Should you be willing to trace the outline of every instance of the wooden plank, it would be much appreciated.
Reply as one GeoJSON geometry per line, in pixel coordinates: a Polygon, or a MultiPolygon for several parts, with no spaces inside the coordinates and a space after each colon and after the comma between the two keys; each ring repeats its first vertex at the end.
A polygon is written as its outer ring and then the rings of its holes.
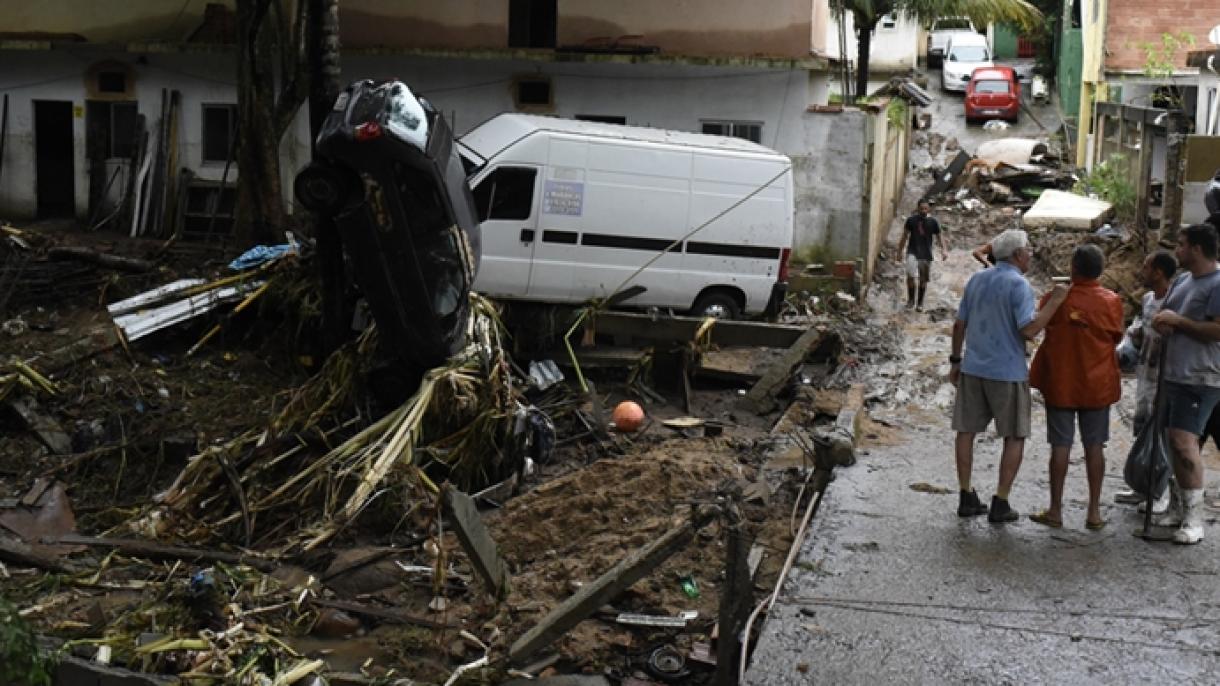
{"type": "Polygon", "coordinates": [[[467,554],[475,570],[487,585],[492,595],[497,598],[503,598],[507,591],[509,574],[507,566],[500,556],[495,542],[480,516],[473,500],[469,495],[451,488],[444,492],[444,503],[460,543],[467,554]]]}
{"type": "Polygon", "coordinates": [[[585,585],[547,615],[513,644],[509,651],[509,661],[517,664],[556,640],[653,570],[692,540],[699,528],[710,520],[716,510],[700,511],[698,517],[668,532],[643,548],[626,557],[599,578],[585,585]]]}
{"type": "MultiPolygon", "coordinates": [[[[704,319],[691,317],[664,317],[655,319],[649,315],[623,312],[604,312],[597,315],[595,322],[597,334],[629,337],[638,341],[687,342],[692,340],[704,319]]],[[[788,348],[805,332],[805,327],[736,320],[717,320],[711,330],[711,341],[718,346],[746,346],[788,348]]]]}
{"type": "Polygon", "coordinates": [[[162,545],[153,542],[136,539],[106,538],[68,534],[41,542],[45,544],[72,545],[83,545],[93,547],[105,547],[117,550],[128,556],[146,557],[152,559],[179,559],[187,561],[215,561],[230,564],[243,564],[265,572],[272,572],[281,565],[276,561],[247,554],[240,554],[194,548],[162,545]]]}
{"type": "Polygon", "coordinates": [[[758,414],[766,414],[777,407],[775,396],[782,386],[790,377],[795,367],[801,363],[810,352],[820,345],[827,333],[817,328],[810,328],[777,360],[769,366],[760,379],[739,401],[739,405],[758,414]]]}

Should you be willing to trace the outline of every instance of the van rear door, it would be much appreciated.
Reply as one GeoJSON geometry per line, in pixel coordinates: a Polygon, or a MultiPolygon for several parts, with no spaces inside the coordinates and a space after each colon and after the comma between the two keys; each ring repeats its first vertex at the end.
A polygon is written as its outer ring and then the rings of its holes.
{"type": "Polygon", "coordinates": [[[482,247],[483,257],[474,286],[476,291],[492,296],[523,298],[528,291],[532,273],[533,255],[537,241],[537,200],[542,175],[539,166],[524,164],[504,164],[490,169],[473,183],[473,193],[482,229],[482,247]]]}

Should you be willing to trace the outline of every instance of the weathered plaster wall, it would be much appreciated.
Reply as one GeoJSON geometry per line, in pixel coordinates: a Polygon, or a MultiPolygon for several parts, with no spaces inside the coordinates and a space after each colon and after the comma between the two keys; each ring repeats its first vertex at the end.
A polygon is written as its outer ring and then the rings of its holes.
{"type": "MultiPolygon", "coordinates": [[[[75,213],[79,219],[88,218],[89,182],[85,132],[86,70],[97,61],[112,60],[131,65],[134,72],[134,87],[138,110],[145,118],[148,129],[155,132],[161,113],[161,89],[179,89],[182,103],[179,125],[179,165],[193,170],[199,178],[219,180],[223,172],[224,163],[202,161],[202,105],[236,103],[234,57],[224,54],[144,55],[142,64],[135,55],[82,49],[71,51],[0,51],[0,90],[9,95],[9,118],[0,183],[0,217],[31,218],[37,211],[34,114],[34,100],[69,101],[80,110],[73,123],[75,213]]],[[[309,159],[307,118],[303,109],[281,143],[282,177],[286,189],[290,189],[292,177],[309,159]]],[[[237,178],[236,166],[229,171],[230,181],[237,178]]]]}

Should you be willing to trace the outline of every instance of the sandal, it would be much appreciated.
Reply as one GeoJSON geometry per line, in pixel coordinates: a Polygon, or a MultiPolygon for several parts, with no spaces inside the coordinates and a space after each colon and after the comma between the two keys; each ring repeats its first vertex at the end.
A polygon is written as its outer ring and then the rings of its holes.
{"type": "Polygon", "coordinates": [[[1107,520],[1101,519],[1103,520],[1091,521],[1086,521],[1086,527],[1088,530],[1097,531],[1102,529],[1107,525],[1107,520]]]}
{"type": "Polygon", "coordinates": [[[1034,522],[1051,528],[1062,528],[1062,520],[1053,518],[1049,515],[1049,511],[1045,510],[1030,515],[1029,519],[1034,522]]]}

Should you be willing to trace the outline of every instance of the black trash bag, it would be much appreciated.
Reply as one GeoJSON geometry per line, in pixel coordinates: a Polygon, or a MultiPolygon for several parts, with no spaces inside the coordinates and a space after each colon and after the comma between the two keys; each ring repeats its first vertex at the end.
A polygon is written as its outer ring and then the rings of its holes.
{"type": "Polygon", "coordinates": [[[1171,473],[1163,423],[1158,415],[1155,421],[1150,421],[1145,424],[1128,454],[1123,473],[1127,486],[1137,493],[1146,496],[1151,492],[1152,499],[1159,499],[1164,493],[1168,485],[1171,473]]]}

